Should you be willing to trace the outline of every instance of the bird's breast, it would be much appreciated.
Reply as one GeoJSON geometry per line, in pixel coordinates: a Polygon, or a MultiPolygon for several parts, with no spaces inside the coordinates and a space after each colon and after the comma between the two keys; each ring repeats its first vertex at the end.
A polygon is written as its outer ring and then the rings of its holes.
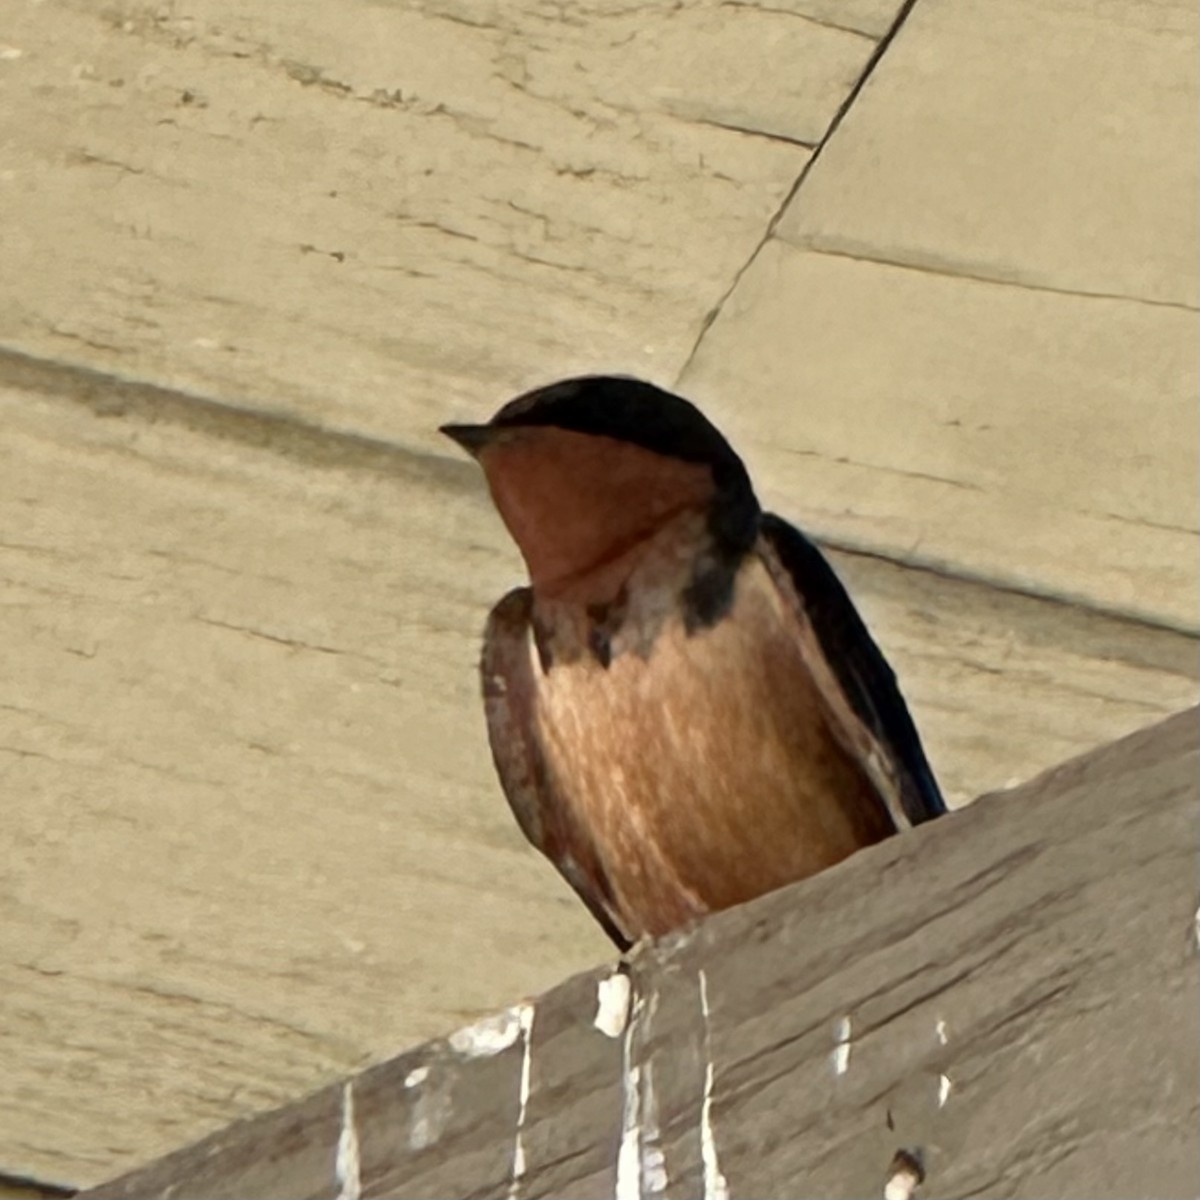
{"type": "Polygon", "coordinates": [[[617,653],[605,664],[588,655],[547,663],[529,646],[537,685],[534,712],[538,738],[555,791],[590,837],[608,875],[621,923],[632,938],[663,933],[696,916],[738,903],[814,873],[893,831],[885,809],[867,776],[834,736],[818,687],[806,666],[801,623],[761,561],[751,555],[737,572],[732,610],[715,624],[688,635],[681,613],[660,621],[650,647],[617,653]]]}

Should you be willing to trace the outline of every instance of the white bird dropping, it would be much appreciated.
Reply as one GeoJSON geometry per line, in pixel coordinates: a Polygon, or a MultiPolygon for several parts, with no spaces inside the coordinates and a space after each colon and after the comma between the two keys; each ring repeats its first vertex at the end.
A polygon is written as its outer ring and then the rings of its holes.
{"type": "Polygon", "coordinates": [[[593,1023],[596,1028],[610,1038],[618,1038],[625,1030],[629,1013],[631,988],[629,975],[617,969],[609,976],[599,981],[597,992],[597,1010],[593,1023]]]}

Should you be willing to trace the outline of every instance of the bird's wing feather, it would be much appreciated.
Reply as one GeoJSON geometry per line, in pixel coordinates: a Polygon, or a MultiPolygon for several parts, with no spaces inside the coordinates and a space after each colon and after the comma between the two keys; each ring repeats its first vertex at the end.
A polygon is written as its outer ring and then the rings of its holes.
{"type": "Polygon", "coordinates": [[[621,927],[609,882],[593,843],[556,790],[538,740],[535,713],[535,679],[530,650],[531,592],[525,587],[510,591],[491,611],[486,627],[481,668],[489,739],[496,769],[513,814],[529,842],[551,860],[616,944],[624,951],[633,941],[621,927]]]}
{"type": "MultiPolygon", "coordinates": [[[[814,633],[824,658],[852,712],[851,728],[842,728],[858,744],[856,752],[876,758],[880,749],[886,762],[865,762],[900,828],[917,824],[946,813],[946,806],[892,669],[873,640],[841,582],[817,547],[796,529],[772,514],[763,514],[760,532],[770,552],[763,557],[774,574],[786,573],[790,591],[814,633]],[[863,744],[858,724],[866,729],[875,748],[863,744]]],[[[828,697],[837,709],[840,697],[828,697]]]]}

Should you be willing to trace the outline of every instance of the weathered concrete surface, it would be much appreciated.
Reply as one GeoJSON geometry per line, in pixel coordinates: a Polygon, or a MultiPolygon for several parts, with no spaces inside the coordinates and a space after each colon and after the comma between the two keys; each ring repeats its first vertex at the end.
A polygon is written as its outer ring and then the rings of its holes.
{"type": "MultiPolygon", "coordinates": [[[[99,387],[86,404],[32,391],[0,391],[0,526],[5,532],[0,640],[10,648],[0,689],[6,852],[0,899],[7,950],[0,968],[0,1160],[7,1169],[62,1182],[93,1182],[245,1114],[279,1102],[611,956],[609,946],[551,869],[521,841],[491,774],[474,672],[482,616],[521,570],[470,466],[197,406],[141,389],[99,387]]],[[[836,558],[897,667],[953,799],[1010,783],[1195,700],[1194,640],[873,561],[836,558]]],[[[62,383],[52,372],[26,371],[27,382],[62,383]]]]}
{"type": "MultiPolygon", "coordinates": [[[[14,1065],[0,1088],[0,1170],[84,1183],[551,981],[608,953],[601,938],[511,829],[487,764],[475,692],[475,639],[488,604],[514,577],[467,467],[230,417],[252,449],[236,447],[200,396],[427,448],[458,403],[493,405],[519,385],[568,371],[609,367],[671,377],[684,362],[705,317],[754,247],[890,25],[899,0],[644,9],[617,5],[411,3],[18,3],[0,27],[0,345],[189,391],[195,436],[39,405],[18,391],[29,364],[5,357],[0,530],[8,652],[0,733],[8,776],[5,908],[4,1060],[14,1065]]],[[[49,395],[89,389],[86,377],[54,377],[49,395]]],[[[110,418],[130,401],[103,392],[99,406],[110,418]]]]}
{"type": "Polygon", "coordinates": [[[232,1128],[93,1193],[95,1200],[237,1196],[260,1198],[329,1197],[350,1177],[375,1197],[483,1196],[711,1195],[719,1170],[733,1196],[879,1197],[898,1149],[919,1153],[927,1176],[919,1196],[1192,1200],[1200,1186],[1200,1042],[1195,860],[1198,782],[1197,712],[1192,711],[1055,771],[1016,792],[984,799],[958,815],[872,849],[814,879],[723,915],[638,957],[632,969],[637,1005],[625,1040],[610,1040],[592,1027],[601,972],[579,977],[522,1009],[411,1053],[278,1112],[232,1128]],[[625,1173],[619,1168],[623,1129],[633,1131],[625,1173]]]}
{"type": "Polygon", "coordinates": [[[473,671],[485,607],[520,574],[470,467],[434,449],[437,422],[489,412],[518,386],[582,368],[646,372],[669,385],[809,161],[794,203],[707,335],[683,382],[745,451],[772,507],[840,540],[887,556],[837,558],[902,676],[941,776],[956,801],[1007,783],[1195,701],[1195,638],[895,565],[916,560],[1192,630],[1193,495],[1190,300],[1161,299],[1187,241],[1195,79],[1179,48],[1194,18],[1166,5],[1156,32],[1124,8],[1129,54],[1098,13],[1066,6],[954,7],[920,0],[833,138],[811,155],[893,21],[897,5],[869,0],[669,7],[344,3],[139,5],[17,0],[0,28],[0,242],[0,512],[0,759],[5,771],[0,898],[0,1172],[88,1184],[550,984],[610,953],[595,929],[512,827],[487,763],[473,671]],[[961,224],[923,218],[940,175],[987,249],[972,259],[961,224]],[[974,39],[998,39],[977,93],[955,74],[974,39]],[[1040,42],[1047,25],[1078,30],[1069,71],[1040,42]],[[1111,87],[1127,126],[1121,159],[1095,89],[1111,87]],[[874,122],[905,145],[872,174],[874,122]],[[1139,205],[1163,232],[1142,276],[1139,205]],[[1110,280],[1073,274],[1076,253],[1112,260],[1110,280]],[[90,367],[183,391],[105,384],[90,367]],[[888,235],[873,251],[853,239],[877,220],[888,235]],[[1116,300],[1056,294],[1103,285],[1121,288],[1116,300]],[[1015,185],[1015,145],[1027,146],[1027,187],[1015,185]],[[988,174],[1002,132],[1009,173],[988,174]],[[900,168],[925,162],[922,193],[900,168]]]}
{"type": "Polygon", "coordinates": [[[1200,305],[1200,278],[1196,270],[1200,159],[1180,151],[1195,144],[1198,124],[1200,11],[1188,0],[1132,0],[1128,3],[1076,3],[1072,0],[1013,0],[997,9],[983,0],[920,0],[910,13],[882,68],[870,81],[776,232],[795,246],[1085,296],[1108,296],[1193,311],[1200,305]]]}
{"type": "Polygon", "coordinates": [[[671,379],[681,368],[708,313],[755,246],[872,53],[896,3],[858,4],[842,29],[804,15],[807,6],[701,3],[677,8],[598,3],[482,5],[446,0],[401,4],[197,0],[185,6],[58,0],[12,5],[2,36],[17,55],[0,61],[0,134],[6,149],[0,208],[6,263],[0,282],[0,342],[37,355],[73,361],[425,446],[457,397],[490,403],[497,393],[570,371],[608,367],[671,379]]]}
{"type": "Polygon", "coordinates": [[[726,403],[772,491],[796,497],[814,527],[836,541],[1188,629],[1197,629],[1197,509],[1198,279],[1200,10],[1189,0],[1123,4],[920,0],[802,183],[768,244],[741,278],[683,378],[689,392],[726,403]]]}
{"type": "Polygon", "coordinates": [[[1196,530],[1198,341],[1200,325],[1193,313],[1119,300],[1081,298],[800,250],[772,239],[750,268],[705,340],[683,383],[689,395],[744,399],[730,424],[771,497],[793,497],[811,527],[841,543],[1194,632],[1200,567],[1196,530]]]}

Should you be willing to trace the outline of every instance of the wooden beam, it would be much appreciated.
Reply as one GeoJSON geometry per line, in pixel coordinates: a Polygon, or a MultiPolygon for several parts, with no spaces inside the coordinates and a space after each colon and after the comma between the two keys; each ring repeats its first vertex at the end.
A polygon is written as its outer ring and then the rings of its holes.
{"type": "MultiPolygon", "coordinates": [[[[1189,711],[865,853],[817,878],[715,918],[634,956],[632,1018],[615,1038],[593,1026],[604,971],[577,976],[540,998],[445,1040],[435,1041],[285,1108],[248,1120],[89,1193],[96,1200],[205,1197],[561,1197],[882,1196],[891,1174],[915,1162],[925,1176],[918,1197],[1194,1198],[1200,1191],[1200,981],[1197,969],[1197,709],[1189,711]]],[[[899,1177],[887,1194],[905,1194],[899,1177]]]]}

